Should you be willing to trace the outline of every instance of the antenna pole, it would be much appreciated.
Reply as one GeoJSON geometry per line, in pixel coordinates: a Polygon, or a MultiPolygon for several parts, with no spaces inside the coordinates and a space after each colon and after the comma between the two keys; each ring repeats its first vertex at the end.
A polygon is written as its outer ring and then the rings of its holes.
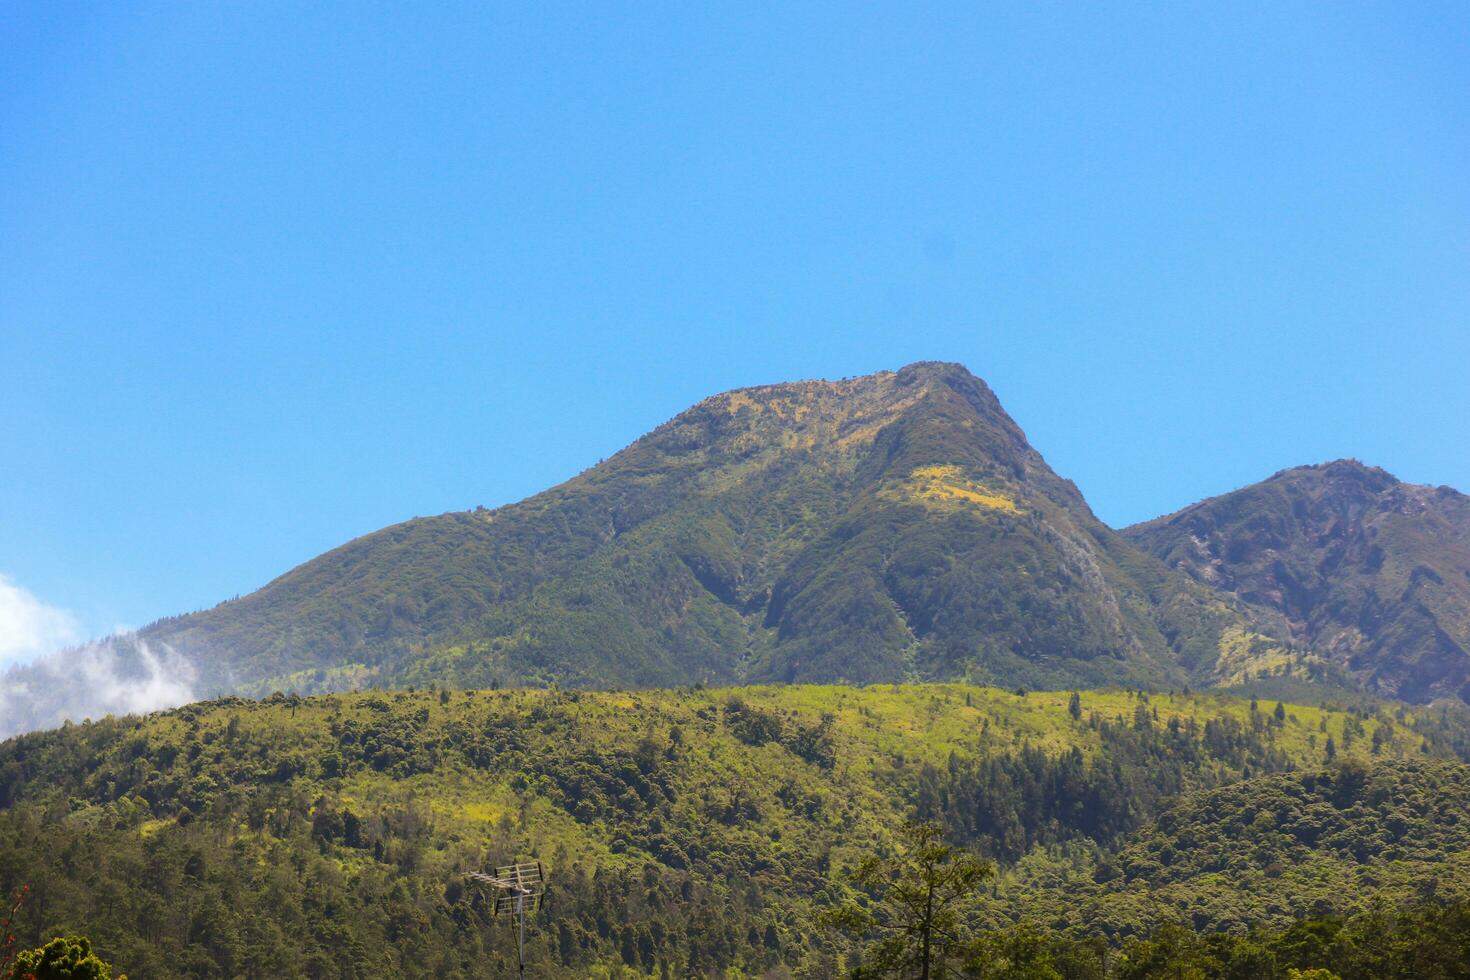
{"type": "Polygon", "coordinates": [[[522,980],[525,975],[524,948],[524,927],[525,923],[524,902],[524,894],[518,894],[516,899],[518,924],[518,950],[519,972],[522,980]]]}
{"type": "Polygon", "coordinates": [[[527,899],[533,912],[544,899],[545,889],[545,874],[540,862],[515,864],[496,868],[494,875],[476,871],[465,872],[465,876],[472,881],[493,888],[493,909],[495,914],[505,911],[512,915],[517,938],[518,970],[521,980],[525,978],[525,963],[524,948],[527,899]]]}

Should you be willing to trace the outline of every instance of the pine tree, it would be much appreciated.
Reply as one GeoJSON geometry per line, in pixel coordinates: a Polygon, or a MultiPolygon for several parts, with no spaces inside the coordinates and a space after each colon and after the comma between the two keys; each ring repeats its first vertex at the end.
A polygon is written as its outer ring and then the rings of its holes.
{"type": "Polygon", "coordinates": [[[868,858],[854,874],[857,885],[880,896],[871,911],[850,904],[830,917],[834,924],[848,932],[877,933],[879,937],[864,954],[864,965],[854,976],[912,975],[924,980],[949,974],[949,965],[964,954],[966,945],[958,935],[959,917],[955,906],[994,873],[990,864],[943,842],[941,827],[930,823],[911,823],[904,828],[905,849],[893,859],[868,858]]]}

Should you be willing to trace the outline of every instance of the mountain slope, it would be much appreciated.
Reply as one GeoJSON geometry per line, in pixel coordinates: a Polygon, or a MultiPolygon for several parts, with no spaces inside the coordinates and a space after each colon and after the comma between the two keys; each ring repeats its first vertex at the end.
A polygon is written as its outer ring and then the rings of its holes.
{"type": "Polygon", "coordinates": [[[1264,481],[1124,530],[1125,537],[1197,580],[1284,616],[1296,643],[1309,646],[1377,692],[1413,702],[1448,695],[1470,700],[1470,498],[1453,490],[1402,483],[1384,471],[1351,460],[1285,470],[1264,481]]]}
{"type": "Polygon", "coordinates": [[[1244,628],[1240,606],[1143,556],[1095,518],[1074,486],[1053,473],[984,383],[957,365],[922,363],[851,380],[773,385],[712,396],[568,483],[507,507],[416,519],[356,540],[288,573],[251,595],[204,612],[160,622],[141,634],[195,657],[216,689],[330,689],[372,678],[378,683],[538,684],[642,686],[762,680],[867,682],[959,677],[1039,686],[1182,683],[1193,661],[1214,661],[1224,631],[1244,628]]]}

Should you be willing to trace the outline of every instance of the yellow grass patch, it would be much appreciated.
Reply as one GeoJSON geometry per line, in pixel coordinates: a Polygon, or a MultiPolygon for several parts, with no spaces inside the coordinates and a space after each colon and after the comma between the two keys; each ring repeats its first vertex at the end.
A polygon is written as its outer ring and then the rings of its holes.
{"type": "Polygon", "coordinates": [[[961,467],[952,465],[930,465],[916,468],[898,489],[884,493],[888,498],[916,501],[935,508],[944,509],[973,505],[1017,515],[1022,512],[1013,499],[968,478],[961,467]]]}
{"type": "Polygon", "coordinates": [[[138,825],[138,831],[141,837],[147,838],[152,836],[165,826],[174,823],[172,819],[163,818],[165,819],[152,819],[146,820],[138,825]]]}
{"type": "Polygon", "coordinates": [[[1229,627],[1222,632],[1218,646],[1218,656],[1213,673],[1219,684],[1227,686],[1245,683],[1251,678],[1268,675],[1310,677],[1309,666],[1312,662],[1323,663],[1322,657],[1285,648],[1271,638],[1237,627],[1229,627]]]}

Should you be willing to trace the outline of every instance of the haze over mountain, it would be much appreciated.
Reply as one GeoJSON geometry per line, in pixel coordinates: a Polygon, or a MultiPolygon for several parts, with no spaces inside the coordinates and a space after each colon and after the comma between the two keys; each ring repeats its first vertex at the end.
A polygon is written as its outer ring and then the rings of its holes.
{"type": "Polygon", "coordinates": [[[694,406],[609,459],[558,487],[505,507],[415,519],[365,536],[303,565],[243,599],[150,626],[141,636],[195,658],[207,689],[330,689],[362,683],[540,684],[651,686],[767,680],[868,682],[963,678],[1010,685],[1182,684],[1215,665],[1225,634],[1248,645],[1270,622],[1139,552],[1096,519],[1075,486],[1053,472],[983,382],[958,365],[928,362],[859,378],[772,385],[719,394],[694,406]]]}
{"type": "Polygon", "coordinates": [[[1376,692],[1413,702],[1448,695],[1470,700],[1470,498],[1450,488],[1405,484],[1382,470],[1350,460],[1284,470],[1266,480],[1125,530],[1125,536],[1195,579],[1285,616],[1294,642],[1311,648],[1376,692]]]}

